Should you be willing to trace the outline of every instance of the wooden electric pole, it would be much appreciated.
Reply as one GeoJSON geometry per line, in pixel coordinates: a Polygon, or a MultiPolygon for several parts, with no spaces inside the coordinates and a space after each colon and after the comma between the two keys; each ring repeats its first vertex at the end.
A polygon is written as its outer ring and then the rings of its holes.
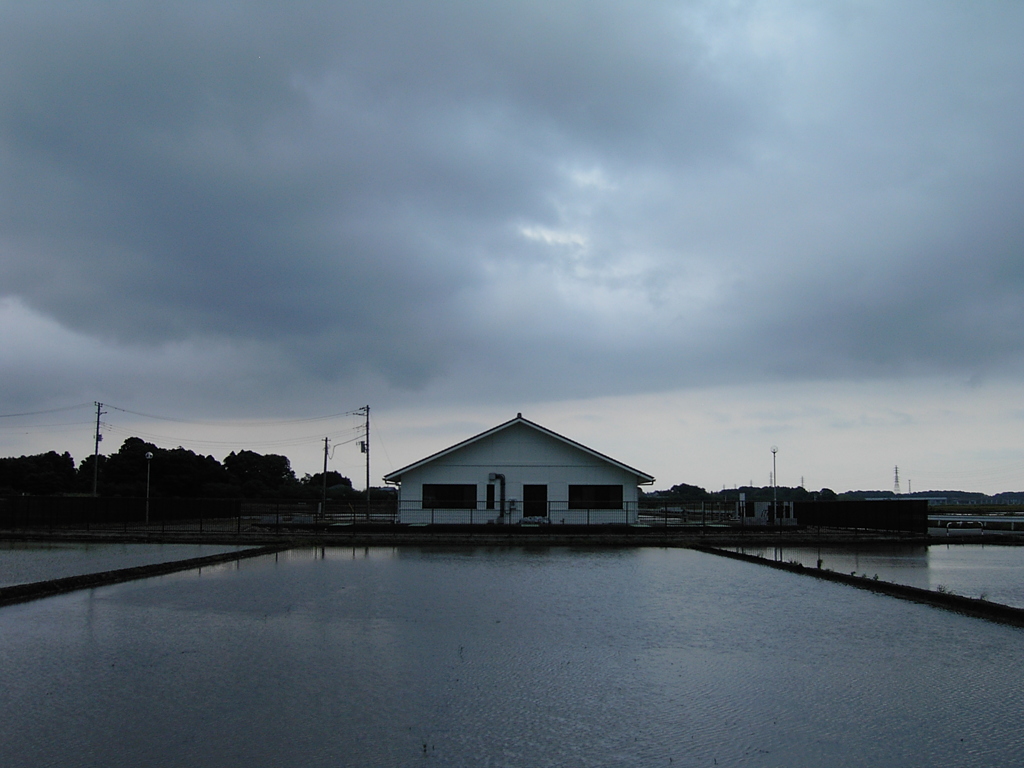
{"type": "Polygon", "coordinates": [[[324,457],[322,483],[321,519],[326,519],[326,504],[327,482],[329,437],[324,437],[324,457]]]}
{"type": "Polygon", "coordinates": [[[93,471],[92,496],[95,497],[98,495],[98,449],[99,443],[102,439],[102,435],[100,431],[100,419],[104,412],[102,410],[102,403],[95,402],[97,410],[96,415],[96,427],[94,437],[94,460],[93,471]]]}
{"type": "Polygon", "coordinates": [[[365,454],[366,490],[366,521],[370,522],[371,504],[370,475],[370,406],[366,404],[363,408],[365,415],[365,440],[363,444],[363,449],[365,454]]]}

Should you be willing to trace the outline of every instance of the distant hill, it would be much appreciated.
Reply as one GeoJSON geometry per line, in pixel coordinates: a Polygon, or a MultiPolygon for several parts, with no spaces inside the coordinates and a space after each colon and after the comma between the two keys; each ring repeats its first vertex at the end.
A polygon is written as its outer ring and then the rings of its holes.
{"type": "Polygon", "coordinates": [[[770,501],[777,495],[778,501],[794,501],[837,500],[852,501],[870,499],[941,499],[943,504],[956,505],[1024,505],[1024,492],[1002,492],[994,495],[956,490],[929,490],[897,495],[892,490],[854,490],[837,494],[827,487],[815,492],[804,488],[780,486],[775,490],[770,486],[755,487],[749,486],[710,492],[701,487],[682,483],[665,490],[641,492],[640,501],[651,504],[684,504],[704,501],[713,502],[737,502],[742,494],[747,501],[770,501]]]}
{"type": "Polygon", "coordinates": [[[885,498],[916,499],[943,499],[945,503],[952,505],[1007,504],[1024,504],[1024,492],[1004,492],[994,495],[988,495],[983,493],[952,490],[930,490],[897,495],[890,490],[860,490],[856,491],[848,491],[839,495],[840,500],[855,500],[885,498]]]}

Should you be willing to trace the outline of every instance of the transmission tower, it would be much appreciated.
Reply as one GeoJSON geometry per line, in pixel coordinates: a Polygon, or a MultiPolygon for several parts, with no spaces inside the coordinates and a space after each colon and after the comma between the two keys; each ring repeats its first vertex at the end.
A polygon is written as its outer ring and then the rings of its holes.
{"type": "Polygon", "coordinates": [[[896,496],[901,495],[901,491],[900,482],[899,478],[898,465],[894,469],[894,492],[896,496]]]}

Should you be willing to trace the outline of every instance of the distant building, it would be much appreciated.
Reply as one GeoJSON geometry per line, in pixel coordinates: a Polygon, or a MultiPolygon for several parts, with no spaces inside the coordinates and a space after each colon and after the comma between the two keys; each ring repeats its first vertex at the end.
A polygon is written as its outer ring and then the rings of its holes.
{"type": "Polygon", "coordinates": [[[410,524],[512,524],[524,522],[560,524],[637,523],[638,485],[652,484],[655,478],[526,419],[520,413],[515,418],[385,476],[385,482],[399,486],[399,522],[410,524]]]}

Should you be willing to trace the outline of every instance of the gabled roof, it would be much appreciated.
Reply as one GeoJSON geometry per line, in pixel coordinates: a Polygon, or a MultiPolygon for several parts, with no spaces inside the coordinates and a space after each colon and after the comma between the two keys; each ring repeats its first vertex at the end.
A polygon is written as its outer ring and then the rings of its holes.
{"type": "Polygon", "coordinates": [[[515,418],[433,454],[421,460],[390,473],[383,478],[386,483],[400,482],[402,475],[455,452],[465,447],[517,425],[523,425],[570,446],[636,476],[639,484],[649,484],[654,482],[654,477],[649,475],[533,422],[525,419],[520,412],[515,418]]]}

